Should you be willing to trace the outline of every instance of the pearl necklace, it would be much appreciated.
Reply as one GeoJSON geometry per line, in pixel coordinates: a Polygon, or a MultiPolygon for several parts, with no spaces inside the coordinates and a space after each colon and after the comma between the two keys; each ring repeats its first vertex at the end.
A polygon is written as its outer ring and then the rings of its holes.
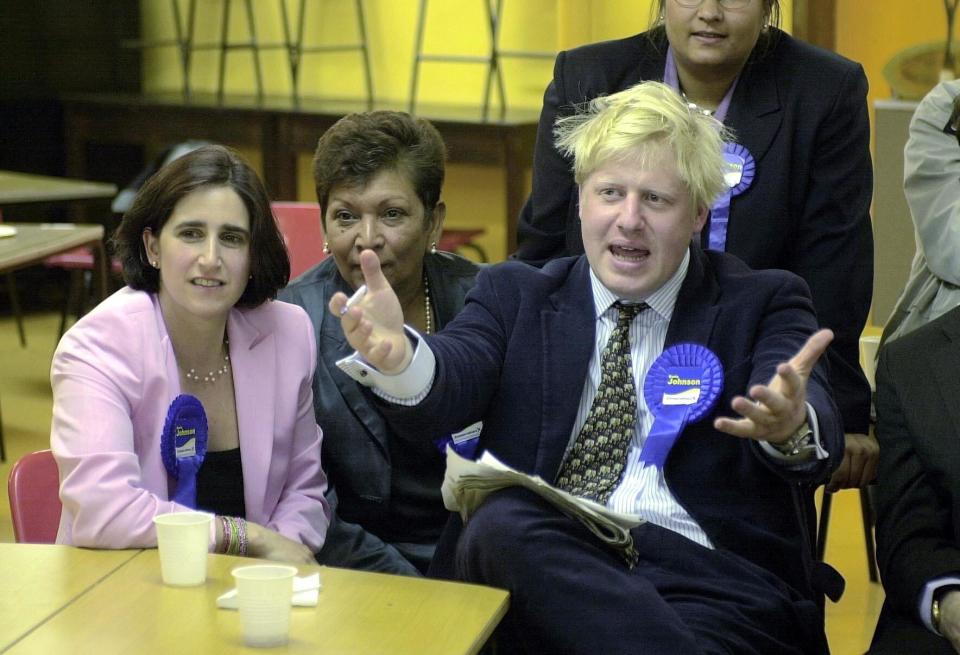
{"type": "Polygon", "coordinates": [[[424,270],[423,280],[424,298],[425,326],[425,334],[432,334],[432,320],[431,313],[430,290],[427,276],[424,270]]]}
{"type": "Polygon", "coordinates": [[[687,103],[688,109],[702,114],[706,116],[713,116],[716,110],[710,110],[702,108],[697,105],[689,100],[685,92],[681,91],[682,99],[687,103]]]}
{"type": "Polygon", "coordinates": [[[205,375],[201,375],[197,373],[195,368],[191,368],[185,373],[185,377],[189,380],[196,382],[201,382],[207,384],[212,384],[216,382],[229,371],[229,339],[224,339],[224,362],[222,366],[214,371],[210,371],[205,375]]]}

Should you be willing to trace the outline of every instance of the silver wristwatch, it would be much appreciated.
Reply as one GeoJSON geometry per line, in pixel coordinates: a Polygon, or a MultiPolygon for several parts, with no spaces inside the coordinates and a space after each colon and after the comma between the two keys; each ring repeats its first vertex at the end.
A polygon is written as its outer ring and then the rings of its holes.
{"type": "Polygon", "coordinates": [[[775,443],[769,442],[771,446],[783,455],[789,458],[797,458],[805,455],[816,447],[812,444],[813,438],[813,431],[806,419],[801,425],[785,442],[779,443],[775,443]]]}

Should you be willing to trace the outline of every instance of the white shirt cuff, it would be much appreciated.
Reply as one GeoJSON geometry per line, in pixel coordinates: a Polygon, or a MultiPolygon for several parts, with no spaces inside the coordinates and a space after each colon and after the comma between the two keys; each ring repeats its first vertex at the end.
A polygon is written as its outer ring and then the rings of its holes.
{"type": "Polygon", "coordinates": [[[410,362],[404,370],[395,374],[384,374],[370,364],[357,352],[336,362],[337,366],[346,374],[359,383],[370,388],[378,396],[391,403],[407,406],[414,406],[424,399],[432,387],[436,365],[435,356],[417,332],[406,325],[405,330],[414,348],[414,352],[410,362]]]}
{"type": "Polygon", "coordinates": [[[931,612],[933,597],[938,589],[945,586],[960,585],[960,577],[943,577],[929,581],[924,587],[920,600],[918,608],[918,613],[923,623],[927,629],[936,634],[941,635],[933,628],[932,621],[931,612]]]}
{"type": "Polygon", "coordinates": [[[828,458],[829,454],[822,446],[816,412],[812,405],[806,402],[807,412],[807,421],[813,432],[812,441],[813,448],[798,456],[785,455],[767,441],[761,441],[760,446],[770,457],[786,465],[802,467],[814,460],[823,460],[828,458]]]}

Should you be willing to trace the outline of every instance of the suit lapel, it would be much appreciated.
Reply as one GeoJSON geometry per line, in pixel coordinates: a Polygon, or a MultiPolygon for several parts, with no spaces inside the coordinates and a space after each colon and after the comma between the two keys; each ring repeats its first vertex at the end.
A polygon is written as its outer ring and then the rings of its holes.
{"type": "MultiPolygon", "coordinates": [[[[389,458],[388,438],[385,421],[371,406],[364,397],[360,386],[351,378],[335,367],[332,363],[344,357],[350,356],[354,352],[346,340],[338,323],[329,313],[325,313],[320,323],[320,337],[318,341],[318,366],[327,367],[345,404],[365,427],[369,437],[377,444],[385,457],[389,458]]],[[[349,290],[344,291],[349,294],[349,290]]]]}
{"type": "MultiPolygon", "coordinates": [[[[734,131],[734,140],[747,148],[759,165],[770,148],[780,128],[783,117],[776,73],[772,68],[773,52],[755,59],[751,59],[744,68],[738,81],[726,120],[725,125],[734,131]]],[[[787,38],[783,34],[779,38],[787,38]]]]}
{"type": "Polygon", "coordinates": [[[681,343],[697,343],[708,347],[719,310],[717,300],[719,291],[715,278],[706,271],[706,256],[700,248],[694,245],[691,249],[691,256],[688,271],[678,295],[673,314],[668,327],[664,348],[681,343]]]}
{"type": "Polygon", "coordinates": [[[627,88],[631,85],[647,80],[662,81],[666,62],[667,42],[663,41],[662,45],[656,45],[652,43],[645,33],[638,36],[638,56],[639,64],[636,69],[637,73],[636,78],[631,80],[631,84],[622,88],[627,88]]]}
{"type": "Polygon", "coordinates": [[[276,499],[267,496],[271,488],[277,495],[284,485],[269,485],[274,437],[276,379],[278,362],[274,335],[262,333],[246,314],[234,309],[228,318],[228,331],[236,399],[236,408],[244,478],[244,495],[248,516],[265,516],[264,508],[275,506],[276,499]]]}
{"type": "Polygon", "coordinates": [[[582,255],[571,268],[568,281],[554,293],[541,313],[541,356],[543,364],[543,393],[542,430],[536,458],[536,471],[549,481],[554,480],[570,438],[571,427],[574,423],[595,339],[594,305],[586,257],[582,255]]]}
{"type": "MultiPolygon", "coordinates": [[[[944,339],[939,341],[933,348],[922,350],[927,360],[929,368],[934,372],[939,389],[943,390],[952,389],[956,387],[957,372],[960,368],[960,321],[953,320],[940,323],[944,339]]],[[[944,403],[954,428],[954,433],[960,434],[960,404],[946,399],[944,403]]]]}
{"type": "MultiPolygon", "coordinates": [[[[157,294],[150,294],[154,312],[155,329],[158,336],[163,359],[163,366],[164,374],[161,379],[164,401],[164,407],[169,407],[175,398],[182,393],[179,370],[172,341],[167,330],[157,294]]],[[[160,450],[161,437],[163,426],[163,421],[156,426],[155,437],[149,441],[155,449],[160,450]]],[[[167,499],[172,498],[177,486],[176,479],[167,474],[167,499]]],[[[158,417],[162,420],[168,410],[164,409],[162,417],[158,417]]],[[[152,337],[148,336],[144,343],[149,343],[152,337]]],[[[155,390],[151,384],[151,392],[155,390]]]]}

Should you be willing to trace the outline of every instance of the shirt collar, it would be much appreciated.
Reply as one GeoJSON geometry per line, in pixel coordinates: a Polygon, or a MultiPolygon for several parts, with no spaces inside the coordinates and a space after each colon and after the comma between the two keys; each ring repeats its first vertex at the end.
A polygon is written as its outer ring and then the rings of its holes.
{"type": "MultiPolygon", "coordinates": [[[[647,303],[656,314],[668,322],[670,321],[681,286],[688,270],[690,259],[690,249],[688,248],[681,263],[671,278],[658,289],[642,300],[647,303]]],[[[591,267],[590,276],[594,303],[595,319],[599,319],[610,307],[614,303],[622,300],[629,303],[638,302],[634,300],[627,301],[622,299],[602,284],[591,267]]]]}

